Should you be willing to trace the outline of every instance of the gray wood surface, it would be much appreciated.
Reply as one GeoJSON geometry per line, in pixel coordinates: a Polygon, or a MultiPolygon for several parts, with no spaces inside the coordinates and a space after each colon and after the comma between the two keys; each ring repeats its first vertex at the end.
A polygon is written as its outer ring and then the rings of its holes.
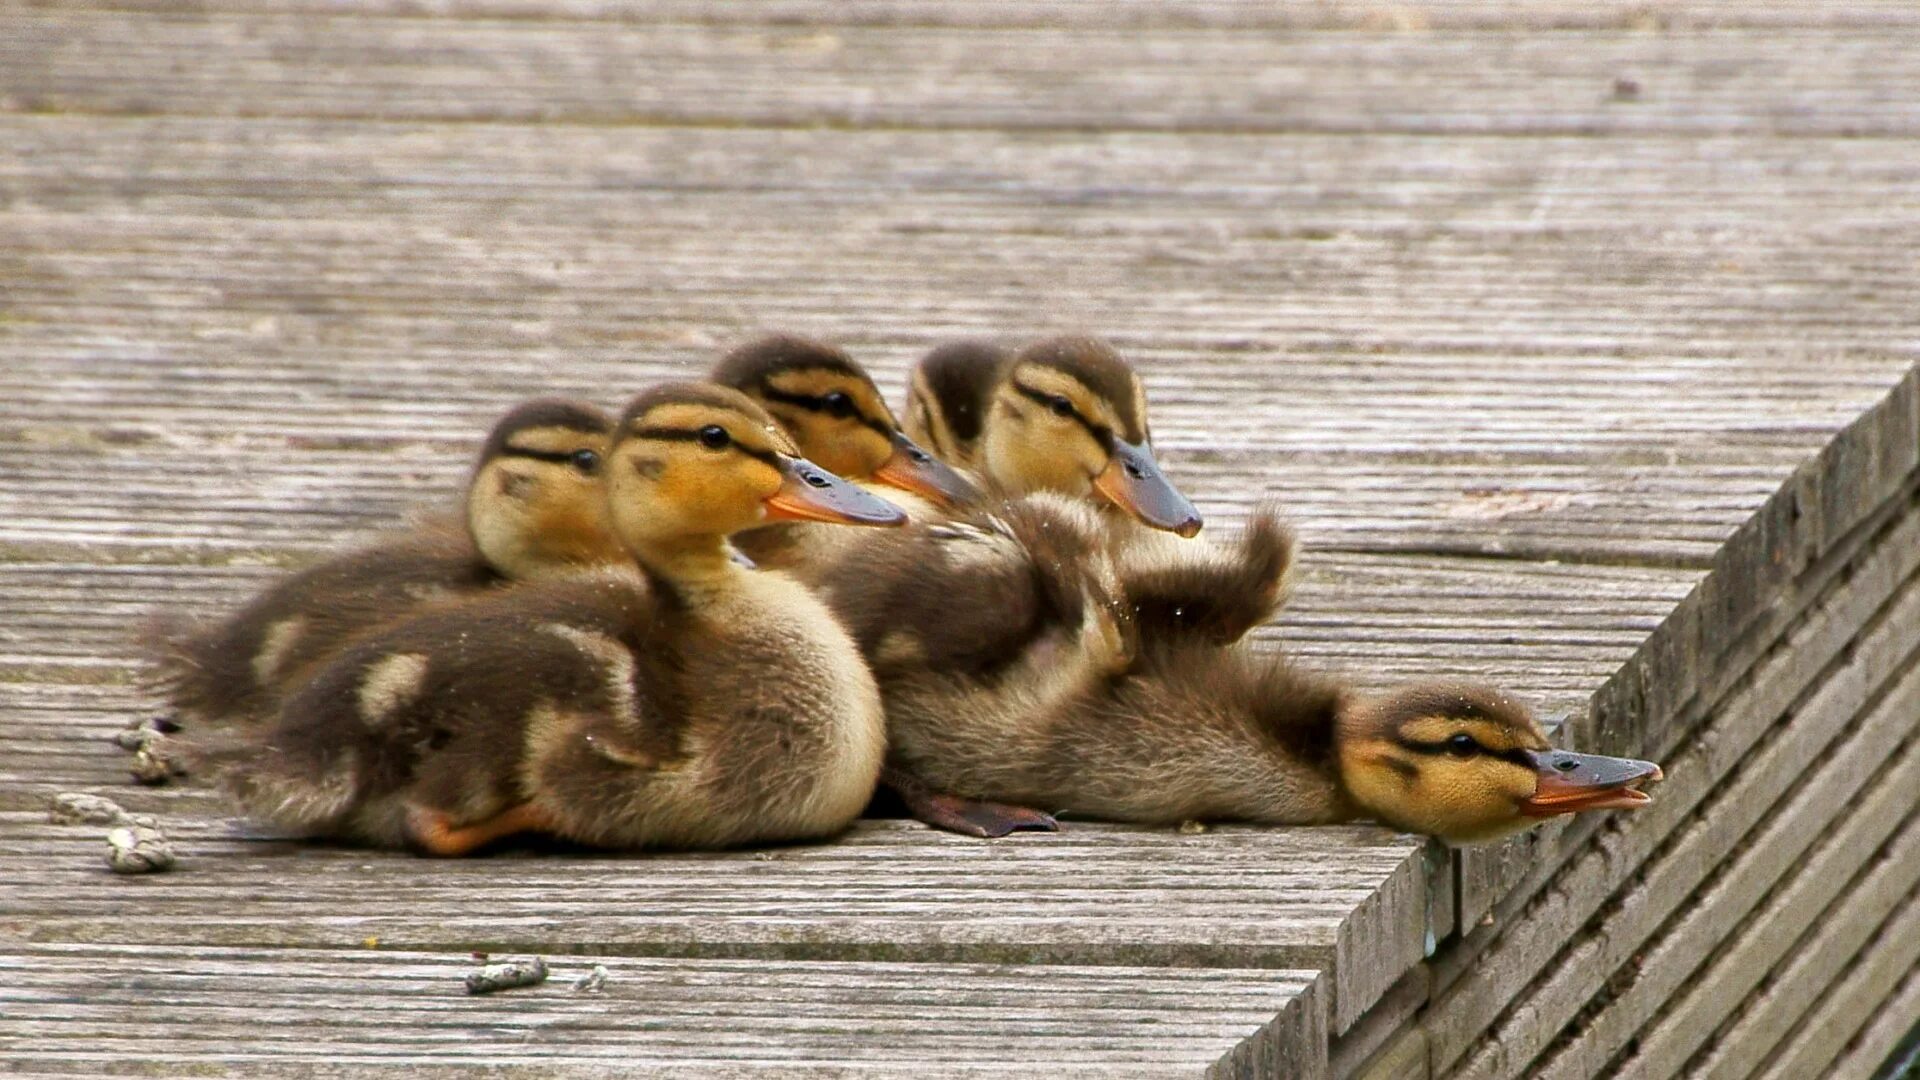
{"type": "Polygon", "coordinates": [[[218,947],[64,945],[0,952],[0,995],[9,1023],[0,1033],[0,1065],[97,1074],[289,1075],[289,1061],[306,1062],[298,1075],[362,1075],[384,1071],[493,1076],[541,1075],[753,1077],[838,1075],[839,1068],[869,1074],[909,1060],[927,1076],[1032,1075],[1032,1069],[1073,1076],[1195,1076],[1269,1025],[1290,1036],[1312,973],[1157,968],[660,960],[583,954],[551,959],[546,984],[482,997],[468,996],[461,979],[479,965],[466,954],[378,949],[267,950],[218,947]],[[600,992],[575,991],[571,984],[599,964],[611,976],[600,992]],[[1022,1001],[1047,1003],[1045,1013],[1014,1007],[1022,1001]]]}
{"type": "Polygon", "coordinates": [[[1920,104],[1911,94],[1920,9],[1901,0],[1761,5],[1712,0],[1251,3],[592,0],[65,0],[0,8],[0,879],[0,1060],[13,1072],[356,1074],[429,1059],[595,1075],[632,1060],[661,1075],[1003,1074],[1320,1076],[1331,1038],[1378,1075],[1737,1075],[1825,1068],[1864,1076],[1920,1012],[1911,952],[1884,945],[1915,917],[1886,844],[1910,844],[1912,718],[1889,708],[1912,646],[1920,424],[1914,251],[1920,250],[1920,104]],[[898,823],[869,823],[838,844],[718,856],[618,859],[547,853],[456,867],[244,836],[201,787],[130,788],[109,735],[153,706],[134,689],[131,631],[150,611],[218,612],[281,570],[452,492],[489,417],[534,391],[618,401],[654,378],[698,372],[726,343],[773,326],[841,340],[898,396],[906,363],[946,336],[1094,329],[1141,363],[1165,461],[1225,536],[1258,500],[1279,501],[1307,541],[1294,603],[1260,638],[1374,688],[1428,675],[1490,679],[1523,694],[1577,747],[1658,754],[1672,766],[1656,810],[1429,863],[1419,844],[1370,829],[1156,833],[1077,824],[1064,836],[974,846],[898,823]],[[438,1002],[466,947],[611,955],[622,988],[584,1011],[556,985],[528,997],[438,1002]],[[109,878],[97,836],[41,823],[47,795],[79,787],[161,815],[184,853],[173,876],[109,878]],[[132,1004],[154,979],[190,1003],[176,1016],[132,1004]],[[571,1058],[526,1049],[556,1031],[579,1035],[571,1058]],[[732,1005],[730,1042],[693,1013],[732,1005]]]}

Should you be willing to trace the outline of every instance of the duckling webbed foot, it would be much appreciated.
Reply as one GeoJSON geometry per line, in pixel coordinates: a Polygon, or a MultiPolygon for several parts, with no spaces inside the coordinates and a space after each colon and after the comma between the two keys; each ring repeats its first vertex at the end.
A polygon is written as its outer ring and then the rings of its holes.
{"type": "Polygon", "coordinates": [[[979,838],[1002,838],[1016,831],[1058,831],[1058,822],[1052,815],[1035,809],[935,792],[919,780],[896,769],[887,768],[881,781],[896,793],[912,817],[935,828],[979,838]]]}
{"type": "Polygon", "coordinates": [[[440,857],[462,857],[499,840],[524,833],[552,831],[551,818],[531,803],[522,803],[488,820],[465,826],[454,826],[450,814],[415,805],[407,806],[404,826],[407,843],[418,854],[440,857]]]}

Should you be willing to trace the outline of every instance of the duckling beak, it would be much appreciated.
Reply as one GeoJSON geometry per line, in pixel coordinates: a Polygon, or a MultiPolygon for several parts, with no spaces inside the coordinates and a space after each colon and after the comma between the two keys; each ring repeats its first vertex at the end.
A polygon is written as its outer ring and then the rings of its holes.
{"type": "Polygon", "coordinates": [[[1548,750],[1531,753],[1538,777],[1535,794],[1520,804],[1522,814],[1532,817],[1545,817],[1597,809],[1635,809],[1651,804],[1651,797],[1635,788],[1638,784],[1658,782],[1664,778],[1659,765],[1646,761],[1548,750]]]}
{"type": "Polygon", "coordinates": [[[804,459],[782,457],[779,464],[784,478],[781,487],[763,502],[769,520],[800,520],[859,525],[896,526],[907,523],[907,515],[896,506],[863,490],[846,480],[804,459]]]}
{"type": "Polygon", "coordinates": [[[953,468],[933,456],[900,431],[892,435],[893,453],[873,474],[874,480],[926,497],[942,507],[948,509],[977,501],[981,494],[974,485],[953,468]]]}
{"type": "Polygon", "coordinates": [[[1092,482],[1097,492],[1147,525],[1190,538],[1201,530],[1202,520],[1194,505],[1166,479],[1147,445],[1127,443],[1115,435],[1111,445],[1112,452],[1108,465],[1092,482]]]}

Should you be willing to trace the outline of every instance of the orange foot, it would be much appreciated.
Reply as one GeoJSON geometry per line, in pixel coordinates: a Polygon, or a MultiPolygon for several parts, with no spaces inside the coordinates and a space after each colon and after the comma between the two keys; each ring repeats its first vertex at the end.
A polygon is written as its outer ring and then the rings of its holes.
{"type": "Polygon", "coordinates": [[[529,832],[552,832],[552,822],[546,813],[530,803],[523,803],[487,820],[465,826],[455,826],[450,816],[441,811],[415,806],[408,806],[405,831],[411,846],[419,853],[440,857],[461,857],[503,838],[529,832]]]}

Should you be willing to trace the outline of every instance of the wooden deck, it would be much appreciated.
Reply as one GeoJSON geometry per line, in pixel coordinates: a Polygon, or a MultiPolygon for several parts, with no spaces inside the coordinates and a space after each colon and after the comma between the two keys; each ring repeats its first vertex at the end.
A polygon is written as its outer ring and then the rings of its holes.
{"type": "Polygon", "coordinates": [[[1920,8],[1901,0],[1763,6],[1703,0],[1400,3],[700,0],[29,0],[0,7],[0,1073],[300,1076],[416,1070],[579,1076],[1871,1077],[1920,1014],[1920,95],[1920,8]],[[774,327],[842,341],[898,396],[905,364],[943,337],[1093,329],[1141,362],[1168,466],[1225,534],[1257,499],[1279,499],[1307,539],[1297,598],[1264,638],[1376,687],[1431,674],[1482,677],[1526,695],[1576,747],[1662,758],[1670,773],[1653,810],[1456,856],[1374,828],[1161,832],[1077,823],[1061,834],[979,844],[879,820],[830,845],[636,859],[535,853],[456,864],[287,843],[239,828],[202,787],[134,788],[110,735],[153,707],[132,689],[131,628],[151,609],[219,610],[297,561],[453,490],[490,416],[532,392],[574,393],[614,404],[655,377],[699,371],[727,341],[774,327]],[[51,793],[96,790],[162,819],[182,858],[166,876],[108,875],[102,827],[46,823],[51,793]],[[556,974],[542,987],[468,999],[471,950],[545,954],[556,974]],[[599,994],[570,988],[596,962],[612,976],[599,994]]]}

